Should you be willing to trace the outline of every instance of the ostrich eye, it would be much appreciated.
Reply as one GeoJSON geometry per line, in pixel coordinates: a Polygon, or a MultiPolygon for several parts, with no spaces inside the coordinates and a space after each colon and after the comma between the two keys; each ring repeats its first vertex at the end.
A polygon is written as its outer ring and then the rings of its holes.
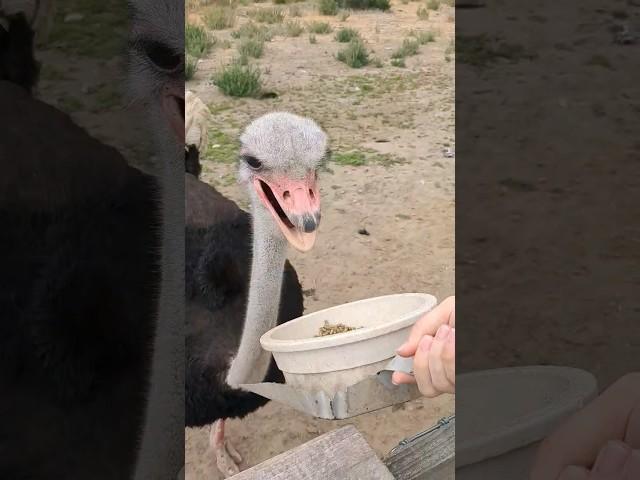
{"type": "Polygon", "coordinates": [[[170,71],[175,70],[181,64],[181,55],[177,54],[170,47],[158,42],[151,42],[145,46],[144,50],[148,58],[159,68],[170,71]]]}
{"type": "Polygon", "coordinates": [[[262,162],[256,158],[252,156],[244,156],[244,160],[252,169],[256,170],[261,168],[262,166],[262,162]]]}

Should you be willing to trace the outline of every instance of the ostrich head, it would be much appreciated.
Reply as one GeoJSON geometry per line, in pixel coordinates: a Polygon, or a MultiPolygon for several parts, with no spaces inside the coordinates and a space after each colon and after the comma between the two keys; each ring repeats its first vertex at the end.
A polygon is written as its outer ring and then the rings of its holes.
{"type": "Polygon", "coordinates": [[[327,154],[327,136],[313,120],[288,113],[277,112],[267,114],[253,121],[245,130],[241,136],[240,167],[239,175],[242,182],[246,183],[252,202],[254,216],[271,217],[271,235],[282,235],[297,250],[304,252],[309,250],[313,247],[320,218],[320,200],[317,182],[317,170],[327,154]]]}
{"type": "Polygon", "coordinates": [[[171,145],[183,148],[185,135],[184,130],[185,93],[184,78],[184,11],[182,3],[171,0],[130,0],[132,23],[130,37],[129,86],[133,99],[144,103],[147,107],[158,140],[165,146],[171,145]]]}

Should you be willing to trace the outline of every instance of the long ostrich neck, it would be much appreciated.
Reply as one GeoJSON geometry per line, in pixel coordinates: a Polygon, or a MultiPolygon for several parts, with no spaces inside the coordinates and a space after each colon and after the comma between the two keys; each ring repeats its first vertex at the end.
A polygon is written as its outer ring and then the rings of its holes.
{"type": "Polygon", "coordinates": [[[154,339],[150,381],[148,387],[147,408],[134,480],[174,479],[184,464],[184,449],[180,447],[184,441],[184,298],[184,196],[183,167],[179,161],[181,152],[176,153],[169,149],[171,153],[159,173],[161,193],[162,225],[161,242],[161,280],[156,328],[154,339]]]}
{"type": "Polygon", "coordinates": [[[262,349],[259,342],[261,336],[276,325],[278,318],[284,267],[286,256],[286,241],[277,229],[271,216],[262,206],[253,204],[253,252],[247,309],[244,326],[237,354],[231,363],[226,382],[233,387],[243,383],[255,383],[263,381],[269,367],[270,353],[262,349]]]}

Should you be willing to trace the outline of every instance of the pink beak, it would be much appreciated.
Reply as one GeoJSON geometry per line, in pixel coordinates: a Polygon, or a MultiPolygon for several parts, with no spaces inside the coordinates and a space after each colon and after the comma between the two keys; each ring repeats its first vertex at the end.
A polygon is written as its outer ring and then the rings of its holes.
{"type": "Polygon", "coordinates": [[[165,86],[163,90],[162,99],[162,109],[172,129],[176,135],[180,143],[184,144],[185,140],[185,132],[184,128],[185,120],[185,96],[184,87],[169,86],[165,86]]]}
{"type": "Polygon", "coordinates": [[[314,245],[320,218],[320,199],[315,174],[313,173],[301,180],[294,180],[286,177],[274,178],[267,180],[262,177],[255,177],[254,182],[254,187],[264,205],[272,214],[275,220],[285,237],[293,247],[302,252],[309,251],[314,245]]]}

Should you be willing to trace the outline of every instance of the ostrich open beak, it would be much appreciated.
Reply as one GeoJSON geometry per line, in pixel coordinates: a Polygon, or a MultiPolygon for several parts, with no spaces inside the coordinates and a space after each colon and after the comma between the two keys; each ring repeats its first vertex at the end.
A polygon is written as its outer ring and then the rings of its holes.
{"type": "Polygon", "coordinates": [[[164,86],[162,97],[162,109],[168,121],[181,144],[185,144],[185,95],[184,86],[164,86]]]}
{"type": "Polygon", "coordinates": [[[267,179],[260,177],[254,177],[254,187],[263,204],[271,213],[284,236],[293,247],[302,252],[306,252],[313,248],[320,219],[320,199],[314,172],[302,180],[295,180],[285,177],[267,179]]]}

